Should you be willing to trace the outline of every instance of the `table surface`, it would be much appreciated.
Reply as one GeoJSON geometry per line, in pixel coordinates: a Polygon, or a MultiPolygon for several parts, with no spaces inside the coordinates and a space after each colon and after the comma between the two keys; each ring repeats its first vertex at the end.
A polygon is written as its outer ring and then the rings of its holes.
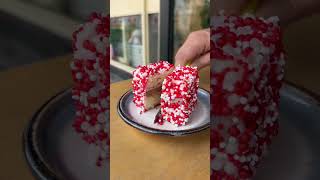
{"type": "MultiPolygon", "coordinates": [[[[129,175],[131,179],[138,179],[143,173],[153,176],[145,179],[173,179],[171,175],[181,175],[181,179],[192,176],[196,179],[209,176],[209,134],[207,130],[191,136],[177,138],[157,136],[143,133],[124,124],[117,115],[115,107],[118,99],[121,94],[130,88],[129,81],[116,83],[111,85],[111,180],[117,180],[129,175]]],[[[34,179],[25,161],[22,149],[22,133],[27,123],[35,111],[48,99],[60,91],[72,85],[68,63],[72,56],[64,56],[48,60],[43,62],[19,67],[0,72],[0,114],[2,118],[2,124],[0,127],[0,140],[1,144],[0,157],[1,180],[15,180],[20,179],[29,180],[34,179]]],[[[320,95],[320,84],[318,78],[320,75],[320,56],[319,52],[320,42],[320,36],[313,36],[320,31],[320,26],[314,25],[320,22],[320,16],[315,16],[292,25],[285,33],[284,40],[289,57],[286,67],[286,79],[310,90],[320,95]]]]}

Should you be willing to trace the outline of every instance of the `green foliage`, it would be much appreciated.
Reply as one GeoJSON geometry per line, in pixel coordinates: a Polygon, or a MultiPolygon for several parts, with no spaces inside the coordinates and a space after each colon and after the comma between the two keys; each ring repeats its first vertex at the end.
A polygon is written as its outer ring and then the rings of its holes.
{"type": "Polygon", "coordinates": [[[201,26],[204,28],[208,28],[210,24],[210,20],[209,9],[210,4],[209,1],[205,3],[200,13],[201,19],[201,26]]]}
{"type": "Polygon", "coordinates": [[[111,44],[115,44],[121,42],[122,40],[122,30],[119,28],[115,29],[111,28],[110,32],[110,36],[109,40],[111,44]]]}

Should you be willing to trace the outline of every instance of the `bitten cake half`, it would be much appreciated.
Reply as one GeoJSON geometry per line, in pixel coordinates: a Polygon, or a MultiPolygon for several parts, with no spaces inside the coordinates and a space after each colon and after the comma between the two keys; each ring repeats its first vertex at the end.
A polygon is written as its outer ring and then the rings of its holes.
{"type": "Polygon", "coordinates": [[[165,61],[158,61],[160,62],[150,64],[146,66],[140,66],[135,70],[133,72],[133,81],[132,81],[134,97],[133,101],[140,111],[140,113],[142,113],[146,111],[155,107],[160,104],[160,100],[161,86],[163,81],[167,75],[173,71],[174,67],[173,65],[165,61]]]}
{"type": "MultiPolygon", "coordinates": [[[[188,122],[188,120],[194,109],[197,102],[197,91],[199,87],[199,80],[198,71],[196,67],[184,66],[177,66],[174,71],[167,76],[163,82],[162,86],[161,97],[161,108],[162,120],[167,121],[177,126],[184,125],[188,122]]],[[[163,123],[163,121],[160,121],[159,124],[163,123]]]]}

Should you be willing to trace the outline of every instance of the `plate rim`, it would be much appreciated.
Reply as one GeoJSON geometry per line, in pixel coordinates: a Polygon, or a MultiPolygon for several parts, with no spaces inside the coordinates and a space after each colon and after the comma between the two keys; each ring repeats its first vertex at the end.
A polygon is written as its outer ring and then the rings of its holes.
{"type": "MultiPolygon", "coordinates": [[[[316,105],[314,106],[320,107],[320,94],[318,94],[311,90],[306,88],[301,85],[299,85],[291,81],[285,80],[283,83],[282,87],[280,88],[288,87],[292,88],[300,92],[301,93],[302,93],[306,96],[307,96],[311,99],[313,100],[309,101],[311,100],[307,100],[309,104],[316,105]]],[[[280,90],[281,92],[281,89],[280,90]]]]}
{"type": "Polygon", "coordinates": [[[71,88],[67,88],[60,91],[45,101],[35,113],[33,114],[23,132],[22,137],[23,151],[24,157],[27,163],[29,168],[34,176],[38,178],[47,180],[52,179],[63,179],[57,175],[48,165],[43,159],[42,154],[40,153],[36,150],[37,144],[34,140],[35,125],[37,124],[39,114],[40,114],[45,111],[48,106],[56,100],[65,95],[71,92],[71,88]]]}
{"type": "MultiPolygon", "coordinates": [[[[146,133],[153,134],[161,135],[174,136],[183,136],[193,134],[204,130],[210,127],[211,123],[209,118],[209,122],[203,125],[193,129],[185,130],[181,130],[177,131],[173,130],[161,130],[145,126],[135,122],[130,119],[131,118],[126,117],[124,112],[120,105],[124,98],[126,96],[131,93],[132,93],[132,89],[130,89],[124,93],[120,98],[117,105],[117,111],[122,120],[127,124],[137,129],[146,133]]],[[[203,88],[199,88],[200,91],[203,91],[209,94],[210,96],[210,92],[207,90],[203,88]]]]}

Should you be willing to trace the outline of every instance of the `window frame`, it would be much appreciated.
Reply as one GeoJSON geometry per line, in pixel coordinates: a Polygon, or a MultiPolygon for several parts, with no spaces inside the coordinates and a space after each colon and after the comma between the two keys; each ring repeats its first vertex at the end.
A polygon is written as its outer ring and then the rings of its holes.
{"type": "MultiPolygon", "coordinates": [[[[149,63],[149,14],[158,13],[159,13],[159,19],[161,19],[160,5],[161,4],[163,0],[154,0],[150,3],[147,3],[150,1],[146,0],[135,0],[134,5],[128,9],[129,8],[122,8],[121,11],[112,11],[112,7],[111,5],[110,12],[110,18],[117,18],[129,16],[138,15],[141,17],[141,28],[143,36],[142,37],[142,65],[150,64],[149,63]],[[159,5],[158,4],[159,10],[150,4],[155,2],[160,4],[159,5]]],[[[127,72],[131,73],[135,68],[117,61],[110,58],[110,63],[111,65],[127,72]]],[[[121,4],[119,0],[117,0],[116,4],[118,4],[116,8],[120,8],[123,4],[124,3],[121,4]]],[[[158,28],[158,31],[160,35],[160,22],[158,28]]],[[[124,58],[126,58],[126,52],[124,52],[124,58]]],[[[134,4],[131,4],[127,6],[130,6],[134,4]]],[[[158,59],[159,57],[159,52],[158,54],[158,59]]],[[[158,47],[160,47],[159,45],[158,43],[158,47]]],[[[160,38],[159,36],[157,37],[160,38]]]]}
{"type": "Polygon", "coordinates": [[[159,38],[159,43],[158,45],[159,49],[160,59],[165,60],[166,60],[171,63],[173,63],[174,62],[173,57],[173,48],[174,28],[174,10],[175,4],[173,0],[161,0],[160,5],[160,20],[159,29],[160,27],[159,33],[160,37],[159,38]]]}

